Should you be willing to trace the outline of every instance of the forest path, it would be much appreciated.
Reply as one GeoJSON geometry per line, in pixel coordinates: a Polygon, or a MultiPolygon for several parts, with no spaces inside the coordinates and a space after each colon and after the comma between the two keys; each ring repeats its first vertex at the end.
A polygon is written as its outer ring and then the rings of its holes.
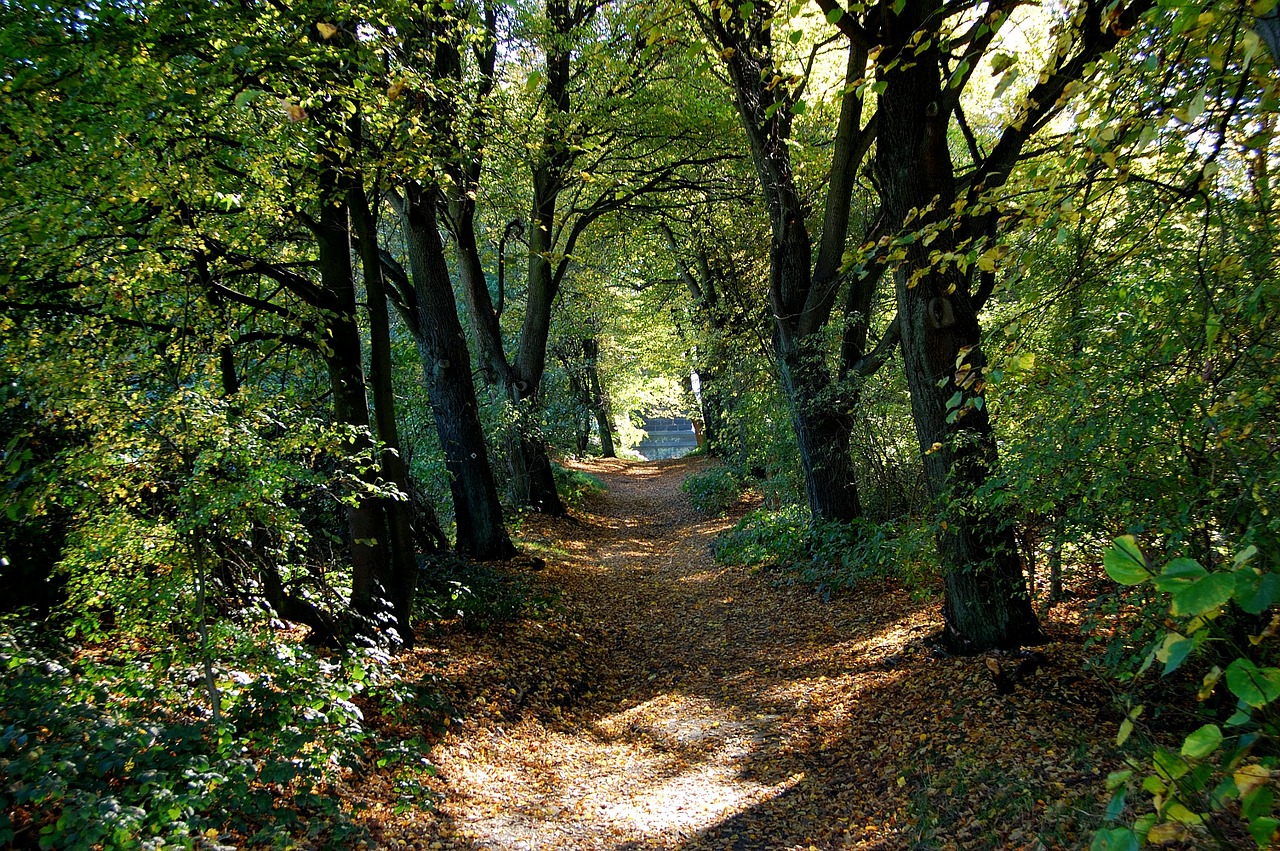
{"type": "MultiPolygon", "coordinates": [[[[535,581],[561,594],[556,616],[526,618],[480,636],[456,631],[419,653],[439,667],[442,687],[467,717],[432,749],[440,811],[381,820],[378,842],[408,847],[495,849],[702,849],[906,848],[929,835],[930,823],[920,824],[921,802],[937,760],[994,720],[1017,721],[1017,708],[997,700],[979,660],[936,660],[921,640],[937,627],[936,611],[885,582],[825,603],[810,588],[778,583],[777,575],[715,565],[709,545],[734,520],[702,518],[678,489],[683,479],[711,462],[693,459],[653,463],[595,460],[574,465],[602,479],[608,488],[570,521],[528,517],[520,537],[548,563],[535,581]]],[[[1018,847],[1018,834],[1012,826],[991,847],[1018,847]]]]}

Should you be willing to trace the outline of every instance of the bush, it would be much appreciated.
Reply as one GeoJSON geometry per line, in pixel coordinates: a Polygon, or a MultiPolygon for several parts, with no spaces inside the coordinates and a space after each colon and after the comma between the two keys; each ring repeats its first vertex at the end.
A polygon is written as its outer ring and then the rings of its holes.
{"type": "Polygon", "coordinates": [[[550,608],[555,600],[538,592],[525,577],[508,573],[483,564],[465,562],[447,557],[437,561],[433,575],[420,584],[416,605],[420,614],[430,620],[459,620],[464,629],[471,632],[484,632],[502,624],[512,622],[530,614],[550,608]]]}
{"type": "Polygon", "coordinates": [[[744,488],[742,483],[732,470],[726,467],[717,467],[705,472],[692,474],[684,479],[681,485],[681,491],[688,495],[693,508],[700,513],[709,516],[721,516],[739,501],[744,488]]]}
{"type": "Polygon", "coordinates": [[[604,493],[606,488],[602,480],[593,475],[561,466],[553,463],[552,467],[556,488],[566,506],[576,509],[581,508],[587,499],[604,493]]]}
{"type": "Polygon", "coordinates": [[[746,515],[730,530],[720,535],[712,545],[716,560],[719,564],[747,566],[774,566],[797,563],[803,556],[807,527],[807,511],[798,506],[789,506],[778,510],[759,509],[746,515]]]}
{"type": "Polygon", "coordinates": [[[844,590],[871,576],[893,576],[911,587],[925,588],[937,578],[937,561],[931,529],[918,524],[876,523],[864,520],[810,524],[806,510],[793,506],[774,511],[761,509],[748,514],[732,529],[720,536],[714,546],[717,561],[722,564],[775,567],[793,574],[800,581],[813,584],[825,591],[844,590]]]}
{"type": "MultiPolygon", "coordinates": [[[[234,632],[260,642],[251,648],[244,637],[234,651],[235,662],[217,667],[223,715],[217,725],[206,714],[202,678],[193,660],[172,652],[113,656],[80,648],[49,648],[10,632],[0,634],[0,754],[0,845],[61,849],[292,845],[305,838],[348,847],[362,836],[342,801],[328,792],[331,781],[368,761],[369,734],[362,713],[352,700],[358,693],[382,702],[408,700],[384,656],[372,651],[355,651],[329,661],[301,647],[271,641],[269,631],[240,624],[234,632]]],[[[236,641],[229,629],[221,637],[236,641]]]]}
{"type": "MultiPolygon", "coordinates": [[[[1093,849],[1136,849],[1142,844],[1177,840],[1203,847],[1208,843],[1234,849],[1246,831],[1260,848],[1272,847],[1280,825],[1276,815],[1275,777],[1280,767],[1280,672],[1275,637],[1280,630],[1280,615],[1267,616],[1280,598],[1280,576],[1257,566],[1262,562],[1254,546],[1247,547],[1232,560],[1206,568],[1190,558],[1175,558],[1158,570],[1147,561],[1131,535],[1117,539],[1104,561],[1107,574],[1120,585],[1150,592],[1163,610],[1163,627],[1149,644],[1135,676],[1140,676],[1158,662],[1166,677],[1197,656],[1205,673],[1190,682],[1204,708],[1187,726],[1207,721],[1186,734],[1177,750],[1155,746],[1149,763],[1131,758],[1128,769],[1111,773],[1106,784],[1113,797],[1105,815],[1109,821],[1121,821],[1134,785],[1152,796],[1153,809],[1118,827],[1098,831],[1093,849]]],[[[1123,744],[1139,724],[1144,705],[1132,705],[1120,727],[1117,744],[1123,744]]]]}

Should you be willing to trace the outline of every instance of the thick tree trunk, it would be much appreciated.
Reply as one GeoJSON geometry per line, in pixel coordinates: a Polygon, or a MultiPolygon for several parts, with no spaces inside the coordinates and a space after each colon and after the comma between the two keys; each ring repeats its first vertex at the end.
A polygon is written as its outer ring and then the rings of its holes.
{"type": "Polygon", "coordinates": [[[559,497],[555,482],[550,454],[537,420],[539,401],[537,397],[525,398],[517,387],[507,387],[516,415],[508,434],[508,455],[511,467],[513,493],[516,504],[552,516],[567,516],[567,511],[559,497]]]}
{"type": "MultiPolygon", "coordinates": [[[[945,507],[937,541],[945,577],[944,615],[947,641],[956,652],[975,652],[995,647],[1011,647],[1040,641],[1039,628],[1026,588],[1012,524],[982,503],[974,494],[985,483],[996,460],[996,444],[982,393],[985,362],[980,346],[980,327],[965,275],[933,263],[929,254],[949,250],[953,232],[944,229],[929,247],[917,241],[910,246],[907,259],[894,275],[902,335],[901,344],[914,421],[931,496],[945,507]]],[[[947,144],[948,109],[939,108],[945,101],[937,45],[920,53],[915,60],[880,74],[886,84],[877,113],[879,128],[875,166],[883,194],[884,214],[892,230],[902,230],[912,209],[922,212],[919,227],[950,214],[954,193],[954,169],[947,144]]],[[[939,0],[909,0],[902,14],[889,19],[889,42],[905,41],[939,11],[939,0]]]]}
{"type": "MultiPolygon", "coordinates": [[[[325,359],[330,378],[335,418],[340,423],[355,427],[359,433],[350,449],[357,453],[369,453],[373,449],[367,435],[370,424],[359,329],[356,319],[356,305],[346,204],[329,202],[322,207],[316,232],[321,280],[328,319],[325,326],[327,347],[325,359]]],[[[376,607],[376,586],[388,578],[385,518],[380,500],[359,492],[347,510],[352,566],[352,607],[365,616],[372,616],[376,607]]],[[[373,485],[375,477],[360,472],[357,477],[373,485]]]]}
{"type": "MultiPolygon", "coordinates": [[[[375,418],[381,449],[381,466],[383,478],[395,488],[401,496],[386,501],[385,507],[390,527],[391,571],[390,593],[402,643],[409,647],[414,641],[411,617],[419,570],[415,550],[413,528],[413,505],[410,499],[411,486],[399,439],[393,382],[390,328],[386,290],[382,270],[375,222],[363,189],[356,185],[349,192],[351,217],[358,240],[365,285],[370,328],[370,381],[373,390],[375,418]]],[[[425,520],[438,526],[438,522],[431,516],[425,520]]]]}
{"type": "MultiPolygon", "coordinates": [[[[451,204],[460,277],[479,351],[481,365],[488,379],[499,383],[513,407],[516,418],[506,437],[506,452],[510,466],[512,495],[515,505],[562,517],[566,512],[556,490],[548,451],[538,426],[540,382],[544,371],[552,305],[555,296],[553,272],[544,254],[551,249],[550,229],[554,226],[555,197],[535,203],[535,235],[530,244],[529,290],[516,364],[509,363],[503,344],[499,315],[491,300],[476,241],[473,203],[468,199],[457,199],[451,204]]],[[[534,184],[539,187],[550,180],[545,176],[534,184]]]]}
{"type": "Polygon", "coordinates": [[[420,313],[418,344],[431,405],[450,480],[457,527],[457,551],[481,560],[504,559],[516,554],[505,527],[482,432],[466,340],[460,323],[440,237],[433,200],[411,186],[402,208],[411,271],[420,313]]]}
{"type": "Polygon", "coordinates": [[[837,391],[824,353],[825,322],[817,322],[808,308],[814,289],[831,284],[813,280],[811,242],[803,221],[803,205],[790,174],[789,160],[785,169],[775,163],[773,172],[783,174],[771,194],[775,204],[769,209],[773,225],[770,264],[770,299],[775,318],[775,340],[779,369],[796,438],[809,507],[814,521],[848,521],[861,517],[861,507],[850,450],[852,423],[852,403],[837,391]]]}

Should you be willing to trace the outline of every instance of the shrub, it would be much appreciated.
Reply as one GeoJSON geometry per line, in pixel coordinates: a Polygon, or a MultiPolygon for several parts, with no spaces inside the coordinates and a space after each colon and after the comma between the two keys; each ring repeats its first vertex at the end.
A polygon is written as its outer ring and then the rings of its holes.
{"type": "Polygon", "coordinates": [[[486,565],[445,558],[437,561],[433,575],[420,584],[416,605],[420,614],[431,620],[459,619],[464,629],[473,632],[484,632],[502,624],[512,622],[533,612],[545,610],[553,605],[553,599],[537,591],[525,577],[510,574],[486,565]]]}
{"type": "Polygon", "coordinates": [[[569,508],[580,509],[587,499],[604,493],[606,488],[602,480],[593,475],[552,463],[552,469],[557,490],[562,500],[569,508]]]}
{"type": "Polygon", "coordinates": [[[845,590],[870,576],[882,575],[893,576],[911,587],[926,588],[937,578],[936,557],[931,529],[918,524],[876,523],[864,520],[813,524],[807,522],[807,512],[796,505],[774,511],[762,509],[748,514],[732,529],[720,536],[714,546],[717,562],[724,564],[772,566],[793,574],[799,581],[816,585],[823,591],[845,590]]]}
{"type": "Polygon", "coordinates": [[[217,668],[223,715],[216,725],[200,709],[204,702],[199,668],[178,651],[128,655],[45,647],[12,631],[0,636],[0,774],[0,846],[70,849],[294,844],[307,837],[346,847],[362,834],[339,798],[326,792],[336,777],[367,763],[369,736],[362,713],[352,700],[358,693],[383,703],[409,700],[384,655],[366,649],[325,660],[308,649],[271,641],[269,626],[241,624],[222,633],[224,657],[235,661],[217,668]]]}
{"type": "Polygon", "coordinates": [[[790,506],[777,510],[759,509],[746,515],[731,529],[719,536],[712,546],[716,560],[719,564],[749,566],[770,566],[792,564],[798,561],[803,554],[807,527],[807,511],[798,506],[790,506]]]}
{"type": "MultiPolygon", "coordinates": [[[[1280,630],[1280,615],[1267,616],[1280,597],[1280,576],[1258,567],[1257,549],[1249,545],[1231,561],[1206,568],[1190,558],[1175,558],[1157,571],[1147,560],[1131,535],[1119,538],[1103,560],[1109,577],[1122,585],[1150,592],[1162,605],[1164,626],[1150,643],[1135,676],[1161,662],[1166,677],[1197,656],[1205,673],[1192,681],[1205,708],[1196,720],[1207,722],[1186,734],[1177,750],[1156,746],[1149,764],[1131,758],[1129,768],[1109,775],[1106,787],[1114,794],[1105,817],[1113,822],[1121,819],[1134,784],[1152,796],[1153,808],[1126,825],[1097,832],[1093,849],[1137,849],[1140,844],[1179,840],[1203,847],[1208,841],[1225,848],[1239,846],[1235,831],[1246,830],[1260,848],[1271,847],[1280,825],[1275,812],[1275,775],[1280,766],[1280,672],[1275,637],[1280,630]]],[[[1132,705],[1120,728],[1116,744],[1123,744],[1134,730],[1145,707],[1132,705]]]]}
{"type": "Polygon", "coordinates": [[[717,467],[704,472],[692,474],[684,479],[681,485],[681,491],[688,495],[692,506],[700,513],[709,516],[721,516],[737,503],[743,491],[743,484],[729,467],[717,467]]]}

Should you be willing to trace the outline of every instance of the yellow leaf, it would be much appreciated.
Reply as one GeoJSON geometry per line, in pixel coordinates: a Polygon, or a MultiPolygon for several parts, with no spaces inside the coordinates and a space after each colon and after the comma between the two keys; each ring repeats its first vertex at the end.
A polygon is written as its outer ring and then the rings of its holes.
{"type": "Polygon", "coordinates": [[[1234,773],[1233,778],[1241,796],[1245,796],[1258,787],[1266,783],[1270,778],[1270,771],[1261,765],[1244,765],[1234,773]]]}
{"type": "Polygon", "coordinates": [[[339,32],[338,27],[328,23],[321,22],[316,25],[323,38],[327,40],[330,39],[339,32]]]}
{"type": "Polygon", "coordinates": [[[1147,838],[1148,843],[1156,844],[1175,841],[1183,837],[1187,830],[1182,825],[1175,822],[1168,822],[1153,826],[1149,832],[1147,838]]]}
{"type": "Polygon", "coordinates": [[[1167,813],[1170,818],[1184,824],[1191,824],[1198,825],[1203,824],[1203,817],[1200,815],[1190,810],[1184,805],[1175,801],[1169,807],[1167,813]]]}
{"type": "Polygon", "coordinates": [[[1202,686],[1198,692],[1197,698],[1202,701],[1207,699],[1212,693],[1217,683],[1222,676],[1223,672],[1221,668],[1215,665],[1204,677],[1202,686]]]}
{"type": "Polygon", "coordinates": [[[388,89],[388,96],[391,101],[395,101],[400,95],[406,84],[405,80],[401,79],[391,84],[388,89]]]}
{"type": "Polygon", "coordinates": [[[978,269],[984,272],[994,272],[1001,253],[998,248],[992,248],[980,255],[976,262],[978,269]]]}

